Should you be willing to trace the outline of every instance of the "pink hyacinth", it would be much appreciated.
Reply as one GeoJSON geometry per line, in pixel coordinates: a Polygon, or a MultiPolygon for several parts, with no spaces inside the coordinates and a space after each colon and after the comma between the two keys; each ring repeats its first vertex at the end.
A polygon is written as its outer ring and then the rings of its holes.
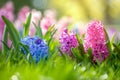
{"type": "Polygon", "coordinates": [[[56,21],[54,18],[47,17],[43,17],[41,21],[40,26],[42,28],[43,34],[45,34],[50,26],[54,25],[56,21]]]}
{"type": "MultiPolygon", "coordinates": [[[[14,13],[13,15],[14,8],[12,2],[7,2],[0,10],[0,51],[2,47],[2,43],[1,40],[2,42],[3,33],[5,25],[4,21],[2,20],[2,16],[4,16],[11,21],[15,20],[14,19],[14,13]]],[[[9,47],[11,43],[9,39],[8,41],[8,45],[9,47]]]]}
{"type": "Polygon", "coordinates": [[[66,53],[70,55],[71,55],[72,51],[71,53],[71,48],[76,48],[78,46],[78,42],[74,33],[72,32],[68,33],[68,30],[66,29],[65,28],[61,35],[59,39],[59,40],[61,44],[60,48],[62,52],[66,53]]]}
{"type": "Polygon", "coordinates": [[[91,48],[92,50],[93,63],[94,62],[96,62],[96,59],[100,62],[104,61],[107,57],[108,55],[108,50],[106,44],[106,37],[105,39],[106,36],[105,35],[104,28],[101,22],[99,21],[93,21],[89,23],[88,26],[87,32],[85,37],[84,44],[85,51],[87,52],[88,48],[91,48]]]}

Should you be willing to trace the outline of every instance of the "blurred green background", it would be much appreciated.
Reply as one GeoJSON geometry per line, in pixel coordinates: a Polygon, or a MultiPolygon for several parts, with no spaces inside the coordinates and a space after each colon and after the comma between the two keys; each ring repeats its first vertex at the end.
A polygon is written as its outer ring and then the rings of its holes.
{"type": "Polygon", "coordinates": [[[111,24],[114,25],[119,25],[120,23],[120,15],[119,17],[120,11],[120,0],[0,0],[0,7],[6,3],[7,1],[11,1],[14,2],[15,10],[16,15],[17,13],[22,6],[27,5],[31,8],[35,8],[42,11],[42,13],[45,9],[52,8],[53,8],[57,10],[57,15],[59,19],[62,16],[69,16],[73,17],[75,21],[87,21],[95,19],[97,19],[101,20],[105,23],[111,25],[111,24]]]}

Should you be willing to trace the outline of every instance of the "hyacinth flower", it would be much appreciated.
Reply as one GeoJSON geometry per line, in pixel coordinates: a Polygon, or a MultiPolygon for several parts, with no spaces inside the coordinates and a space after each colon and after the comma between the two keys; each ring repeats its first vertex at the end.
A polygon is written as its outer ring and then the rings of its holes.
{"type": "Polygon", "coordinates": [[[104,30],[104,28],[101,22],[99,21],[93,21],[89,23],[88,26],[87,32],[84,40],[84,44],[85,52],[87,52],[90,47],[92,50],[92,56],[93,62],[96,62],[96,60],[100,62],[100,63],[105,60],[108,56],[108,50],[106,44],[107,43],[106,40],[106,36],[104,30]]]}
{"type": "MultiPolygon", "coordinates": [[[[44,59],[45,57],[45,60],[48,56],[48,46],[46,42],[42,39],[41,39],[37,36],[32,37],[28,36],[24,38],[21,40],[21,43],[27,46],[28,46],[30,53],[33,59],[35,59],[35,60],[37,64],[40,59],[44,59]]],[[[22,51],[25,55],[26,53],[26,52],[24,48],[21,48],[22,51]]]]}
{"type": "MultiPolygon", "coordinates": [[[[8,2],[1,8],[0,9],[0,51],[2,47],[2,41],[1,43],[2,39],[5,26],[5,24],[3,20],[2,21],[2,16],[4,16],[8,19],[13,22],[14,18],[14,13],[13,15],[14,8],[12,2],[8,2]]],[[[8,46],[12,45],[11,44],[10,40],[8,38],[8,46]]]]}
{"type": "Polygon", "coordinates": [[[54,25],[56,21],[54,18],[47,17],[43,17],[40,23],[40,26],[42,30],[43,34],[45,34],[50,26],[54,25]]]}
{"type": "Polygon", "coordinates": [[[68,53],[66,54],[71,55],[72,54],[71,49],[72,48],[76,48],[78,46],[78,42],[76,37],[74,33],[72,32],[68,33],[68,29],[64,29],[64,30],[61,35],[59,39],[60,45],[61,43],[60,50],[64,53],[68,53]]]}

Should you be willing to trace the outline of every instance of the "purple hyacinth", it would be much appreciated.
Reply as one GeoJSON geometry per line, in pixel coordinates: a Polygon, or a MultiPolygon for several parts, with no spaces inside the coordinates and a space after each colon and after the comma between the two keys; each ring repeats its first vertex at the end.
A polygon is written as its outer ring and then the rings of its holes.
{"type": "Polygon", "coordinates": [[[108,55],[108,50],[106,44],[106,38],[103,25],[102,24],[100,21],[93,21],[89,23],[88,26],[87,32],[84,40],[84,46],[86,53],[89,47],[90,49],[91,47],[92,51],[93,62],[96,62],[96,59],[100,62],[104,61],[107,57],[108,55]]]}
{"type": "MultiPolygon", "coordinates": [[[[33,59],[36,59],[36,63],[41,59],[49,57],[48,56],[48,46],[45,41],[41,39],[37,36],[32,37],[28,36],[29,37],[26,37],[21,40],[22,44],[27,45],[29,49],[30,53],[31,54],[33,59]]],[[[26,54],[26,52],[22,47],[23,52],[26,54]]]]}
{"type": "Polygon", "coordinates": [[[62,52],[66,53],[70,55],[71,55],[71,48],[74,48],[78,46],[78,42],[74,33],[72,32],[68,33],[68,30],[66,29],[65,28],[61,35],[59,39],[59,40],[61,44],[60,48],[62,52]]]}

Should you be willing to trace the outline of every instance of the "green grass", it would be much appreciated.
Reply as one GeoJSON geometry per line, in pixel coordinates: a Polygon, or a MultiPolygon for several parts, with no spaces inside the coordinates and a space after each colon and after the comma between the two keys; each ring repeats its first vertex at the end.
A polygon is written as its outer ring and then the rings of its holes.
{"type": "MultiPolygon", "coordinates": [[[[33,63],[28,63],[27,61],[23,60],[22,59],[18,61],[18,62],[14,60],[6,62],[5,58],[4,57],[0,57],[0,79],[3,80],[9,80],[14,77],[17,77],[18,79],[19,80],[114,80],[119,80],[120,79],[119,75],[120,71],[119,68],[116,67],[116,68],[111,65],[112,64],[107,63],[103,63],[100,65],[91,64],[90,62],[84,63],[86,62],[82,61],[79,63],[77,63],[75,59],[71,59],[70,57],[66,56],[64,57],[60,56],[56,53],[55,52],[49,59],[45,61],[41,61],[37,64],[33,63]]],[[[119,66],[120,64],[116,64],[116,66],[119,66]]]]}

